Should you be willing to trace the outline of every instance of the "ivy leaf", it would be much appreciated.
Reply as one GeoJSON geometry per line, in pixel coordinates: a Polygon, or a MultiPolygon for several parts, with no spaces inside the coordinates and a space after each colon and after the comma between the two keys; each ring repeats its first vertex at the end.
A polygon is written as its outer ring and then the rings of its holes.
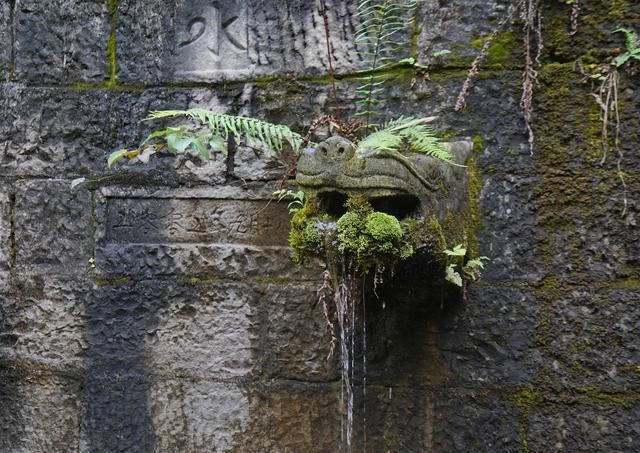
{"type": "Polygon", "coordinates": [[[465,267],[472,269],[484,269],[484,265],[483,261],[488,260],[489,260],[489,258],[485,256],[480,256],[480,257],[470,260],[465,264],[465,267]]]}
{"type": "Polygon", "coordinates": [[[151,156],[156,153],[156,149],[155,148],[150,146],[150,147],[145,148],[137,157],[139,161],[145,164],[149,162],[150,155],[151,156]]]}
{"type": "Polygon", "coordinates": [[[464,248],[462,244],[458,244],[451,250],[444,250],[444,253],[448,255],[449,256],[465,256],[466,252],[466,248],[464,248]]]}
{"type": "Polygon", "coordinates": [[[141,151],[137,150],[129,151],[125,149],[122,149],[115,151],[110,154],[107,160],[108,168],[111,168],[113,164],[125,157],[131,158],[136,156],[141,151]]]}
{"type": "Polygon", "coordinates": [[[166,139],[168,150],[175,154],[180,153],[184,153],[189,146],[193,143],[191,138],[182,136],[177,133],[173,133],[168,135],[167,135],[166,139]]]}
{"type": "Polygon", "coordinates": [[[79,177],[81,178],[77,178],[71,181],[70,188],[73,189],[80,184],[84,183],[86,179],[85,177],[79,177]]]}
{"type": "Polygon", "coordinates": [[[209,151],[206,144],[208,144],[208,136],[203,135],[191,140],[191,144],[192,148],[198,152],[204,159],[208,160],[210,157],[209,151]]]}
{"type": "Polygon", "coordinates": [[[152,132],[146,139],[142,142],[141,147],[152,139],[160,137],[164,137],[176,133],[181,134],[185,131],[185,126],[178,127],[168,127],[165,129],[152,132]]]}
{"type": "Polygon", "coordinates": [[[443,49],[433,53],[433,57],[438,58],[446,55],[451,54],[451,51],[447,49],[443,49]]]}
{"type": "Polygon", "coordinates": [[[226,155],[227,151],[226,141],[219,135],[210,135],[209,138],[208,144],[213,152],[220,152],[226,155]]]}
{"type": "Polygon", "coordinates": [[[613,64],[617,67],[621,66],[627,62],[631,56],[631,54],[630,53],[626,53],[622,55],[620,55],[613,60],[613,64]]]}
{"type": "Polygon", "coordinates": [[[450,264],[450,265],[446,267],[446,272],[445,279],[450,282],[460,287],[462,287],[462,278],[460,274],[455,270],[455,264],[450,264]]]}

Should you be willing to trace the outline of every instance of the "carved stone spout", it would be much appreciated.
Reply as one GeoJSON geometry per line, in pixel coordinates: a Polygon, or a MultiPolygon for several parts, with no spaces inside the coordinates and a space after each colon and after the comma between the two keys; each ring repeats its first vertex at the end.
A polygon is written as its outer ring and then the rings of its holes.
{"type": "Polygon", "coordinates": [[[374,207],[395,215],[404,215],[425,216],[432,213],[439,217],[450,211],[457,211],[466,200],[466,171],[464,165],[474,145],[471,141],[461,141],[443,144],[458,165],[454,165],[424,154],[413,154],[407,155],[394,151],[384,151],[368,149],[359,149],[348,139],[338,136],[334,136],[311,148],[304,150],[298,162],[296,180],[301,189],[312,196],[316,196],[320,198],[341,200],[353,195],[361,195],[368,199],[374,207]]]}

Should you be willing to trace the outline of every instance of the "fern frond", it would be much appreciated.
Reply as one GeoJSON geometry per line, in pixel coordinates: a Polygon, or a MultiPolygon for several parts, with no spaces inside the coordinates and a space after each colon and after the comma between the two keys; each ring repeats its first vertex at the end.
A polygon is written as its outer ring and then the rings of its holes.
{"type": "Polygon", "coordinates": [[[624,33],[625,37],[625,47],[628,52],[632,53],[637,50],[640,46],[640,41],[634,30],[621,27],[615,30],[614,29],[614,33],[620,32],[624,33]]]}
{"type": "Polygon", "coordinates": [[[363,109],[355,114],[365,118],[365,127],[369,127],[371,118],[376,111],[371,107],[375,104],[374,100],[381,93],[382,85],[385,81],[376,71],[382,68],[396,63],[401,55],[405,43],[396,37],[406,29],[418,3],[414,0],[358,0],[358,16],[361,22],[356,32],[354,40],[364,58],[370,74],[362,78],[362,82],[358,92],[363,102],[359,102],[363,109]]]}
{"type": "Polygon", "coordinates": [[[359,142],[358,149],[362,150],[369,149],[373,149],[381,151],[401,151],[405,150],[410,152],[426,154],[454,165],[458,165],[454,161],[452,156],[442,145],[434,130],[425,124],[432,121],[434,117],[421,118],[405,117],[401,117],[389,122],[388,122],[384,128],[369,135],[359,142]]]}
{"type": "Polygon", "coordinates": [[[380,130],[369,135],[359,142],[358,147],[361,149],[376,149],[385,151],[396,150],[402,146],[402,137],[390,130],[380,130]]]}
{"type": "Polygon", "coordinates": [[[227,139],[231,133],[237,137],[244,137],[254,142],[261,142],[277,154],[281,152],[287,142],[294,152],[298,152],[303,140],[302,136],[290,130],[287,126],[274,124],[248,117],[228,115],[198,108],[185,110],[174,110],[152,111],[145,120],[181,117],[185,116],[197,120],[210,128],[215,134],[227,139]]]}

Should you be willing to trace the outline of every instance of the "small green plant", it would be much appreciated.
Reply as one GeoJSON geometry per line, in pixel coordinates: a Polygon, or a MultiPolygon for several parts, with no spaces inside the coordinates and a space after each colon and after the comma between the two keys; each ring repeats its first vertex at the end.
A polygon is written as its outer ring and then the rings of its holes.
{"type": "Polygon", "coordinates": [[[484,268],[484,262],[489,260],[487,256],[482,256],[469,260],[462,265],[462,262],[467,253],[466,249],[462,244],[458,244],[452,249],[447,249],[442,252],[458,262],[450,262],[450,259],[445,269],[445,279],[450,282],[460,287],[464,287],[465,282],[471,282],[479,280],[481,273],[484,268]]]}
{"type": "Polygon", "coordinates": [[[617,68],[621,67],[630,60],[640,61],[640,40],[634,30],[623,28],[619,28],[614,30],[614,34],[620,32],[625,34],[625,44],[626,52],[614,58],[612,64],[617,68]]]}
{"type": "Polygon", "coordinates": [[[449,152],[442,147],[440,140],[436,135],[434,130],[425,125],[434,119],[433,117],[429,118],[421,118],[402,117],[388,122],[380,129],[368,135],[358,143],[358,148],[362,150],[371,149],[382,151],[392,152],[402,150],[418,153],[423,153],[437,158],[455,165],[449,152]]]}
{"type": "MultiPolygon", "coordinates": [[[[380,70],[400,62],[398,56],[404,54],[406,47],[406,41],[402,35],[406,30],[414,15],[417,4],[414,0],[405,1],[377,0],[358,0],[358,14],[361,22],[355,37],[355,43],[364,57],[367,74],[361,78],[361,83],[357,90],[359,97],[357,102],[359,107],[357,115],[364,117],[364,127],[367,128],[371,125],[373,117],[379,114],[376,110],[386,77],[380,70]]],[[[412,64],[416,64],[413,58],[402,60],[412,64]]]]}
{"type": "Polygon", "coordinates": [[[294,191],[287,189],[279,189],[281,190],[274,191],[272,195],[276,198],[278,202],[285,200],[291,200],[288,204],[288,209],[290,214],[293,214],[298,211],[304,206],[305,194],[302,190],[294,191]]]}
{"type": "Polygon", "coordinates": [[[110,154],[107,161],[109,167],[123,158],[135,159],[146,164],[150,156],[164,149],[175,155],[187,153],[198,154],[208,160],[213,152],[226,153],[228,139],[232,137],[245,139],[248,145],[263,149],[276,158],[282,157],[287,147],[295,153],[299,151],[303,143],[303,137],[284,125],[278,125],[248,117],[228,115],[197,108],[185,110],[174,110],[152,111],[145,121],[162,119],[186,117],[191,123],[173,127],[169,127],[152,132],[138,147],[132,150],[120,149],[110,154]],[[194,127],[193,121],[197,123],[194,127]]]}
{"type": "MultiPolygon", "coordinates": [[[[287,126],[274,124],[248,117],[227,115],[200,109],[189,110],[153,111],[146,120],[186,117],[197,122],[173,127],[167,127],[153,132],[136,148],[131,150],[121,149],[111,153],[107,160],[109,167],[124,158],[143,163],[147,163],[152,155],[164,150],[174,155],[189,153],[198,155],[208,160],[214,152],[225,153],[228,140],[242,137],[249,146],[265,150],[268,157],[274,158],[285,164],[291,154],[298,156],[304,144],[314,146],[307,138],[291,130],[287,126]]],[[[411,170],[412,164],[402,157],[400,152],[423,153],[442,160],[453,165],[457,165],[450,154],[442,145],[434,130],[426,124],[436,119],[432,117],[426,118],[401,117],[376,127],[361,139],[354,135],[357,147],[362,152],[367,151],[392,153],[411,170]]]]}
{"type": "Polygon", "coordinates": [[[441,58],[452,53],[450,50],[446,49],[442,49],[433,53],[433,57],[436,58],[441,58]]]}

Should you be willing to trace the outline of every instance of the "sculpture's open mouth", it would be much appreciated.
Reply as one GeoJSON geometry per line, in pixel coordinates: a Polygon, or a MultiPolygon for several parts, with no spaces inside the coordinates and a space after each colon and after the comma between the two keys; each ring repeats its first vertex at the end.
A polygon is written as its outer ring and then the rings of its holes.
{"type": "MultiPolygon", "coordinates": [[[[416,195],[399,193],[385,196],[368,197],[368,200],[374,210],[378,212],[382,212],[393,216],[400,220],[407,217],[411,217],[417,214],[420,210],[420,200],[416,195]]],[[[319,207],[321,211],[326,213],[331,216],[338,217],[346,213],[347,209],[345,204],[350,194],[336,189],[326,189],[318,192],[319,207]]]]}

